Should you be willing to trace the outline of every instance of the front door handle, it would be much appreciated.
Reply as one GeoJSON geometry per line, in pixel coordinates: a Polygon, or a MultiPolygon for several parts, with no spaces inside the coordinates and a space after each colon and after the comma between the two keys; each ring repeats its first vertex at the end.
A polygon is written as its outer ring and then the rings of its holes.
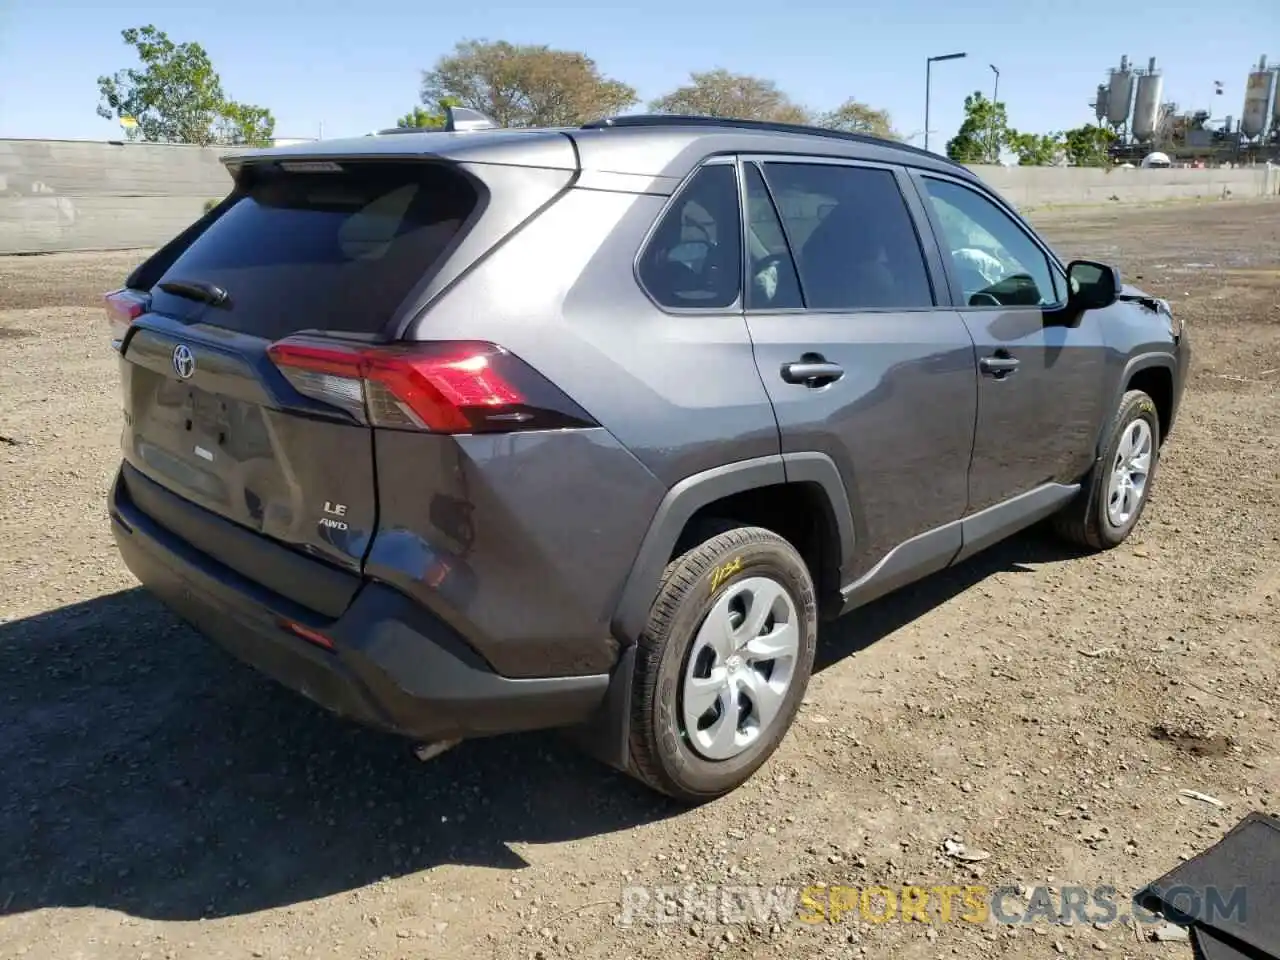
{"type": "Polygon", "coordinates": [[[841,378],[845,372],[839,364],[820,360],[806,360],[784,363],[781,367],[781,377],[786,383],[801,384],[813,388],[824,386],[841,378]]]}
{"type": "Polygon", "coordinates": [[[995,355],[981,358],[979,364],[981,372],[997,379],[1002,379],[1015,371],[1019,364],[1019,360],[1002,352],[995,355]]]}

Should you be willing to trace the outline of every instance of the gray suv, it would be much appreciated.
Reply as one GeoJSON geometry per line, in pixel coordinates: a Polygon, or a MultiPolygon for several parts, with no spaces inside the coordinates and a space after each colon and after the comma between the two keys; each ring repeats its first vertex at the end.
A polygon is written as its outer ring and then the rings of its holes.
{"type": "Polygon", "coordinates": [[[180,616],[257,668],[341,715],[412,738],[429,754],[461,739],[538,728],[567,728],[596,756],[687,802],[717,797],[745,781],[771,754],[792,723],[812,669],[819,625],[1048,517],[1069,540],[1099,550],[1121,543],[1139,519],[1187,377],[1189,339],[1164,302],[1122,285],[1114,268],[1087,260],[1064,264],[1008,204],[963,167],[900,143],[803,127],[702,118],[629,116],[571,129],[501,130],[451,117],[450,130],[377,135],[229,155],[234,192],[137,269],[107,301],[124,390],[123,462],[109,499],[114,534],[129,569],[180,616]]]}

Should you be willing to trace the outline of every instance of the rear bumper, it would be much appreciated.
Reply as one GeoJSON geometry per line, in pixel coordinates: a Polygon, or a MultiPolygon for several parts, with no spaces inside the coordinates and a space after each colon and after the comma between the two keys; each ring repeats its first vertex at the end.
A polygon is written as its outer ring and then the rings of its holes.
{"type": "MultiPolygon", "coordinates": [[[[380,729],[427,741],[576,725],[591,719],[602,705],[609,686],[609,674],[515,680],[495,673],[452,629],[399,592],[378,583],[365,583],[341,617],[328,621],[233,571],[162,527],[134,504],[120,475],[109,498],[112,529],[123,560],[138,579],[179,616],[245,662],[337,714],[380,729]],[[285,620],[319,632],[333,642],[332,651],[306,641],[281,625],[285,620]]],[[[264,541],[264,549],[282,549],[264,541]]]]}

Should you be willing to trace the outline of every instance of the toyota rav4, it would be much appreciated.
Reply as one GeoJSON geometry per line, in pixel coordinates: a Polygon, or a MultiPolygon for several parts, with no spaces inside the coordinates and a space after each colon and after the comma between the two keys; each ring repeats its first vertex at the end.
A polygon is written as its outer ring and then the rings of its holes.
{"type": "Polygon", "coordinates": [[[182,618],[267,674],[344,716],[414,739],[429,753],[461,739],[538,728],[569,728],[594,755],[689,803],[718,796],[741,784],[772,754],[794,719],[812,670],[819,623],[955,563],[1044,518],[1072,542],[1100,550],[1120,544],[1139,520],[1180,402],[1189,358],[1188,336],[1165,302],[1123,285],[1115,268],[1087,260],[1064,263],[1010,205],[959,164],[902,144],[805,127],[686,117],[627,116],[572,129],[504,130],[452,110],[446,131],[390,133],[228,155],[231,194],[137,269],[106,302],[124,390],[123,461],[110,496],[111,525],[128,568],[182,618]]]}

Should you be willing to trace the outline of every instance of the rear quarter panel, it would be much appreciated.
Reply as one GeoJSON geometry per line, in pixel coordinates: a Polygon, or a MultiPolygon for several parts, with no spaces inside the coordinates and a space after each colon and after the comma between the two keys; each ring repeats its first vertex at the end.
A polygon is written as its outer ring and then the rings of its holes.
{"type": "Polygon", "coordinates": [[[574,187],[498,245],[433,303],[406,331],[406,339],[468,339],[499,343],[539,371],[602,425],[593,430],[442,439],[378,432],[376,440],[380,498],[379,529],[365,571],[414,594],[464,632],[499,671],[511,676],[583,673],[610,667],[617,654],[609,626],[629,572],[664,493],[679,480],[725,463],[780,454],[777,422],[754,363],[750,339],[740,310],[674,316],[658,309],[639,286],[632,268],[637,251],[668,200],[663,194],[574,187]],[[457,573],[432,586],[432,556],[443,555],[457,573]]]}
{"type": "Polygon", "coordinates": [[[641,289],[632,271],[636,253],[667,200],[666,196],[575,188],[500,246],[412,325],[408,337],[416,339],[476,338],[502,344],[544,374],[585,409],[668,488],[693,473],[732,462],[781,452],[775,415],[754,363],[752,345],[741,310],[676,314],[660,311],[641,289]]]}
{"type": "Polygon", "coordinates": [[[379,527],[365,563],[365,575],[387,582],[419,601],[461,633],[498,673],[511,677],[562,676],[607,672],[618,655],[609,623],[639,545],[664,492],[663,486],[605,430],[596,429],[448,437],[394,430],[375,430],[379,501],[379,527]]]}

